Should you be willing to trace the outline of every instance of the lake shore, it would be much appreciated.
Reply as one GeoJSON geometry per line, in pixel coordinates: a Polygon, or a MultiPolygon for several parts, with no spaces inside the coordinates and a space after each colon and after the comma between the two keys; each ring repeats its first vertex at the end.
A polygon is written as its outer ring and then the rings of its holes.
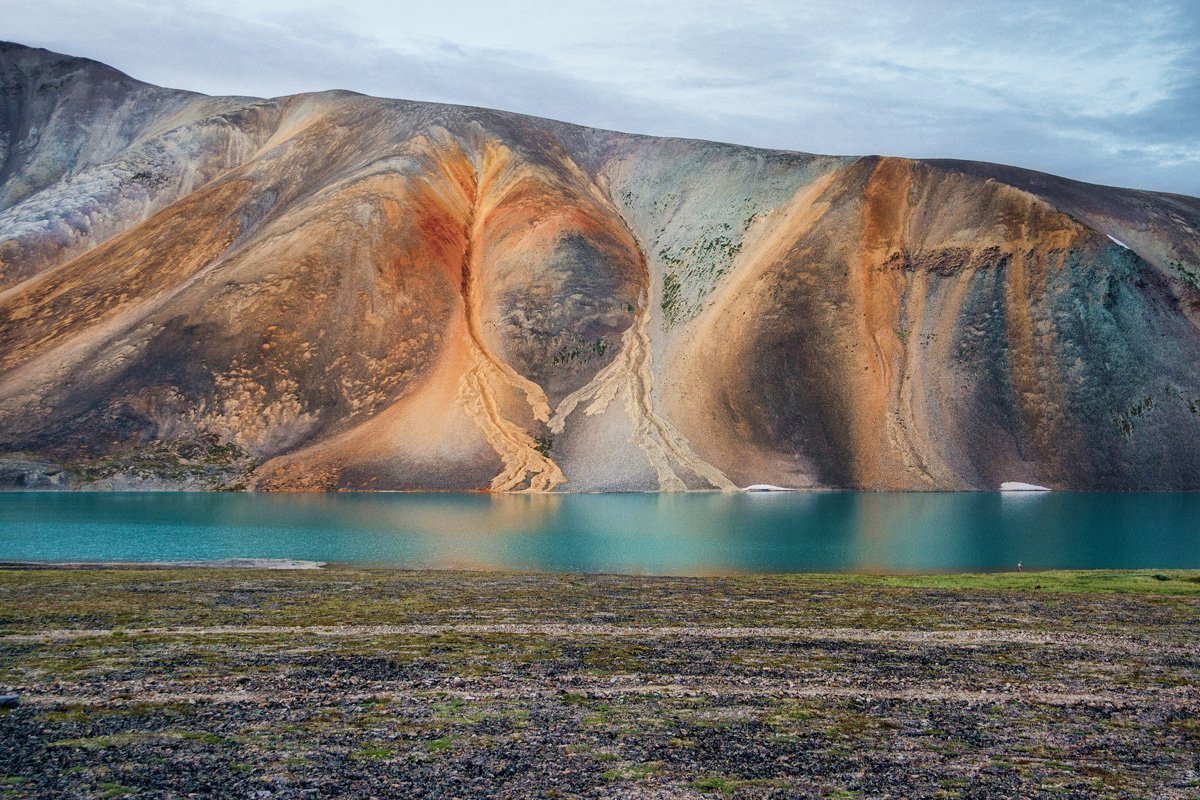
{"type": "Polygon", "coordinates": [[[173,568],[61,569],[39,564],[37,569],[0,568],[0,692],[20,693],[21,706],[0,712],[0,797],[162,797],[182,795],[256,797],[909,797],[1193,797],[1200,788],[1200,571],[1052,572],[914,576],[756,575],[710,578],[401,570],[173,568]]]}

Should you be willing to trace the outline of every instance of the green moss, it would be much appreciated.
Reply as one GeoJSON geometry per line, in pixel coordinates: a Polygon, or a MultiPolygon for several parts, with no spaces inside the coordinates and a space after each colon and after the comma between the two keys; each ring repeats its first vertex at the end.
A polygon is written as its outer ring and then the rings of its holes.
{"type": "Polygon", "coordinates": [[[709,776],[694,780],[692,784],[694,788],[703,793],[708,793],[733,794],[738,787],[738,782],[727,778],[716,776],[709,776]]]}
{"type": "Polygon", "coordinates": [[[385,760],[389,759],[395,755],[395,751],[392,747],[381,745],[360,745],[350,756],[357,760],[385,760]]]}
{"type": "MultiPolygon", "coordinates": [[[[721,277],[728,272],[742,248],[742,242],[731,237],[732,225],[727,222],[701,234],[690,244],[676,247],[664,246],[657,251],[658,258],[664,269],[663,295],[661,305],[668,326],[693,318],[702,310],[705,297],[721,277]],[[684,297],[684,287],[688,290],[689,298],[684,297]]],[[[754,216],[750,215],[743,224],[743,231],[752,223],[754,216]]]]}
{"type": "Polygon", "coordinates": [[[79,724],[86,723],[90,718],[88,707],[78,706],[67,707],[67,708],[45,711],[38,714],[38,719],[45,724],[79,724]]]}
{"type": "Polygon", "coordinates": [[[603,337],[592,340],[587,340],[580,337],[564,334],[551,338],[549,348],[558,347],[551,359],[551,363],[555,365],[567,365],[575,363],[587,363],[593,360],[604,357],[610,348],[610,343],[603,337]],[[562,343],[565,338],[566,342],[562,343]]]}
{"type": "Polygon", "coordinates": [[[1198,273],[1181,262],[1176,260],[1170,262],[1170,266],[1178,274],[1185,285],[1195,293],[1200,293],[1200,273],[1198,273]]]}
{"type": "Polygon", "coordinates": [[[940,588],[962,590],[988,590],[1097,593],[1136,593],[1186,595],[1200,595],[1200,585],[1196,571],[1126,571],[1091,570],[1087,571],[1049,571],[903,576],[858,577],[857,581],[867,585],[906,586],[916,588],[940,588]]]}
{"type": "Polygon", "coordinates": [[[664,273],[662,298],[660,304],[668,323],[674,323],[679,317],[681,284],[677,276],[669,271],[664,273]]]}

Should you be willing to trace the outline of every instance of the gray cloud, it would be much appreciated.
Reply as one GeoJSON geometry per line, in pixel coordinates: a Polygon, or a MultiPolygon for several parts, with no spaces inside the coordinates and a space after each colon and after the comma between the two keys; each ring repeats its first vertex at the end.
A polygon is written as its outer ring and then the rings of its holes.
{"type": "Polygon", "coordinates": [[[147,81],[213,93],[273,95],[340,87],[377,95],[495,107],[618,130],[722,140],[795,150],[968,158],[1017,164],[1086,180],[1200,195],[1200,0],[1075,0],[1056,4],[1019,0],[1001,4],[936,0],[915,4],[861,0],[748,0],[735,6],[714,2],[608,0],[573,9],[522,0],[501,5],[460,0],[392,5],[272,0],[181,2],[112,0],[83,14],[67,0],[23,4],[8,1],[4,37],[104,61],[147,81]]]}

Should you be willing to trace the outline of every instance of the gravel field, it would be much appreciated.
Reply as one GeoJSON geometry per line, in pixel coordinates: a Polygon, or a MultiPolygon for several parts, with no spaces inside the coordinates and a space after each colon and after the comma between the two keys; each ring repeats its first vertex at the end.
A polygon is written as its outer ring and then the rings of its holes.
{"type": "Polygon", "coordinates": [[[21,694],[19,708],[0,711],[0,797],[42,798],[801,797],[1200,798],[1200,577],[1195,573],[1033,573],[985,576],[875,577],[806,575],[675,578],[332,569],[297,571],[242,569],[0,569],[0,691],[21,694]]]}

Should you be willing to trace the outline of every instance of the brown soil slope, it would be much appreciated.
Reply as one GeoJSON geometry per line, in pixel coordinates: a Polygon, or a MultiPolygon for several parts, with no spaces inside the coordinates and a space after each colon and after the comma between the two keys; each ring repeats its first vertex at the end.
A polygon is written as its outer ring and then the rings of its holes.
{"type": "Polygon", "coordinates": [[[744,484],[927,489],[992,488],[1007,479],[1065,488],[1200,489],[1200,200],[1094,186],[996,165],[879,158],[835,158],[603,132],[506,113],[330,92],[273,99],[213,98],[145,85],[97,63],[0,44],[0,457],[64,465],[71,486],[552,490],[728,488],[744,484]],[[148,442],[170,458],[145,459],[148,442]]]}

